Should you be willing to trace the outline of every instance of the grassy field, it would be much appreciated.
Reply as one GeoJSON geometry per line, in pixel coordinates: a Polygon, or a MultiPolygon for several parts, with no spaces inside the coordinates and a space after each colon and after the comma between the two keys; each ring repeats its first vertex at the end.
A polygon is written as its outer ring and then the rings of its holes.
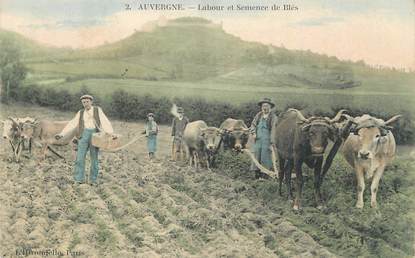
{"type": "MultiPolygon", "coordinates": [[[[399,154],[393,164],[387,168],[381,181],[378,196],[379,208],[375,210],[369,207],[370,198],[369,191],[365,192],[365,208],[361,210],[354,209],[356,194],[354,173],[341,156],[337,157],[322,186],[327,208],[320,210],[314,208],[312,180],[309,169],[305,169],[304,208],[300,213],[291,211],[291,203],[278,195],[278,183],[274,180],[255,180],[246,157],[225,153],[220,155],[218,167],[211,172],[204,170],[197,172],[180,163],[169,162],[171,137],[169,126],[162,126],[158,140],[157,162],[149,162],[146,157],[145,141],[140,141],[117,153],[104,153],[100,155],[101,165],[100,184],[97,188],[86,185],[72,185],[73,162],[70,148],[66,146],[58,149],[68,160],[63,161],[51,156],[41,166],[37,166],[36,157],[24,157],[21,163],[11,163],[9,146],[3,142],[0,147],[0,175],[2,179],[0,186],[0,234],[1,238],[0,255],[7,257],[15,254],[17,248],[31,248],[35,250],[55,249],[64,252],[68,250],[79,252],[86,257],[276,257],[414,257],[414,202],[415,184],[413,146],[399,147],[399,154]]],[[[70,118],[75,114],[31,106],[10,106],[0,105],[2,120],[8,116],[47,118],[62,120],[70,118]]],[[[143,129],[143,124],[113,121],[115,131],[130,139],[143,129]]]]}
{"type": "Polygon", "coordinates": [[[152,95],[158,97],[162,96],[171,99],[175,97],[180,97],[201,98],[212,101],[218,101],[238,104],[257,100],[265,96],[273,98],[279,109],[283,109],[294,104],[300,103],[311,110],[326,111],[331,111],[332,108],[345,107],[351,107],[362,110],[391,113],[398,113],[404,111],[412,114],[415,107],[415,100],[414,95],[409,92],[403,92],[399,91],[395,92],[375,92],[363,90],[359,91],[332,90],[285,87],[277,87],[246,85],[242,84],[232,84],[204,81],[206,82],[182,82],[160,81],[151,81],[131,79],[87,79],[70,82],[66,82],[63,78],[48,78],[38,82],[39,85],[46,88],[61,89],[69,90],[71,93],[78,92],[81,88],[86,87],[93,93],[108,101],[112,92],[118,89],[122,89],[128,92],[140,95],[152,95]]]}

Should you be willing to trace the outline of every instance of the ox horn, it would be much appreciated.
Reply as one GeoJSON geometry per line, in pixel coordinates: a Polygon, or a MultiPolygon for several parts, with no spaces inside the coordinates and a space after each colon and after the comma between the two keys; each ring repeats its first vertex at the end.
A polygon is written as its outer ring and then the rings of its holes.
{"type": "Polygon", "coordinates": [[[297,113],[297,117],[303,122],[309,122],[309,119],[306,119],[302,113],[298,110],[293,108],[291,108],[286,111],[292,111],[297,113]]]}
{"type": "Polygon", "coordinates": [[[348,120],[351,121],[351,122],[356,124],[357,123],[354,117],[351,116],[347,114],[342,114],[340,115],[344,117],[348,120]]]}
{"type": "Polygon", "coordinates": [[[34,124],[39,121],[37,120],[39,119],[33,118],[26,118],[27,119],[23,122],[25,123],[29,123],[34,124]]]}
{"type": "Polygon", "coordinates": [[[33,127],[37,126],[40,122],[36,117],[34,120],[27,120],[26,119],[25,124],[28,124],[33,127]]]}
{"type": "Polygon", "coordinates": [[[7,118],[13,122],[13,124],[18,125],[20,124],[12,117],[9,117],[7,118]]]}
{"type": "Polygon", "coordinates": [[[329,120],[328,122],[330,123],[334,123],[339,121],[341,118],[344,112],[348,111],[344,109],[343,109],[339,111],[338,112],[334,118],[329,120]]]}
{"type": "Polygon", "coordinates": [[[393,129],[393,127],[392,126],[388,126],[384,125],[379,128],[389,131],[393,129]]]}
{"type": "Polygon", "coordinates": [[[396,121],[397,120],[403,116],[401,115],[396,115],[394,116],[385,122],[384,121],[384,125],[387,125],[391,123],[396,121]]]}

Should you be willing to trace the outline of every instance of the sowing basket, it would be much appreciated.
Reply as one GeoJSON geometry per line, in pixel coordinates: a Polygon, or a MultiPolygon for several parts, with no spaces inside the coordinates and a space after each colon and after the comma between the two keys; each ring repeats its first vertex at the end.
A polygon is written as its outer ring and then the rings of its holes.
{"type": "Polygon", "coordinates": [[[91,144],[96,147],[100,148],[102,150],[107,150],[109,151],[117,149],[122,146],[121,145],[121,135],[117,135],[117,139],[113,139],[112,135],[104,132],[97,132],[92,135],[91,144]]]}

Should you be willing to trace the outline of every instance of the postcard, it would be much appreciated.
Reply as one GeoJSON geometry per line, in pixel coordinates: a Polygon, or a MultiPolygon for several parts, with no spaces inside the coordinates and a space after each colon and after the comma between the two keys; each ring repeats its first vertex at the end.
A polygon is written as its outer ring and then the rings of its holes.
{"type": "Polygon", "coordinates": [[[414,31],[415,5],[413,1],[303,0],[79,0],[65,1],[3,0],[0,5],[0,118],[2,129],[0,158],[0,257],[413,257],[415,253],[415,173],[415,36],[414,31]]]}

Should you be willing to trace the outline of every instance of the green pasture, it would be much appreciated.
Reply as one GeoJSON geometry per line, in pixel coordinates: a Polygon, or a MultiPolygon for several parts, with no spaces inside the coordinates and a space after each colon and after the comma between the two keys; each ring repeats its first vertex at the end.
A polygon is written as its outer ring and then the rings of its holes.
{"type": "Polygon", "coordinates": [[[186,74],[186,80],[173,79],[178,68],[173,65],[175,61],[167,59],[163,62],[146,58],[131,57],[122,59],[84,59],[58,62],[28,63],[30,71],[24,85],[36,85],[57,90],[65,89],[72,93],[78,92],[85,87],[90,91],[104,99],[109,100],[109,96],[116,90],[121,89],[136,95],[151,95],[155,97],[166,97],[170,99],[177,97],[203,98],[209,101],[217,101],[238,104],[256,100],[266,96],[272,97],[277,102],[277,108],[283,109],[287,106],[299,105],[312,110],[329,111],[333,108],[346,107],[352,107],[369,112],[398,113],[403,111],[412,112],[415,107],[415,75],[411,73],[399,73],[391,71],[378,72],[365,68],[352,67],[348,70],[358,86],[345,89],[325,88],[322,78],[333,71],[316,66],[282,65],[268,66],[247,64],[233,70],[228,67],[216,67],[193,63],[182,66],[180,71],[186,74]],[[198,78],[198,74],[203,74],[204,79],[198,78]]]}
{"type": "Polygon", "coordinates": [[[174,60],[164,60],[163,65],[148,58],[135,58],[108,60],[91,59],[56,63],[52,62],[28,63],[27,65],[31,72],[28,81],[42,83],[42,78],[61,77],[71,81],[92,78],[127,79],[136,79],[167,82],[188,81],[200,83],[209,82],[221,87],[225,84],[236,85],[245,85],[255,89],[263,87],[282,88],[283,92],[290,88],[322,90],[328,90],[343,94],[355,93],[360,94],[364,93],[373,94],[382,93],[395,95],[400,94],[405,95],[410,94],[415,95],[415,74],[382,72],[374,72],[367,69],[360,69],[354,68],[351,72],[354,81],[360,85],[346,89],[326,89],[320,85],[324,83],[324,77],[333,72],[329,69],[312,66],[286,65],[279,65],[271,67],[259,65],[247,65],[235,70],[228,71],[223,67],[209,67],[199,64],[181,65],[181,73],[188,73],[212,75],[203,79],[197,78],[197,75],[186,76],[187,80],[174,80],[178,68],[174,66],[174,60]]]}
{"type": "Polygon", "coordinates": [[[120,78],[127,68],[128,72],[124,75],[128,78],[143,78],[150,75],[160,77],[165,76],[163,70],[164,69],[154,69],[147,65],[142,65],[136,62],[125,60],[95,60],[83,60],[68,62],[63,62],[55,63],[51,62],[41,63],[31,63],[27,64],[28,68],[34,71],[35,75],[37,72],[49,76],[47,77],[60,75],[65,78],[70,77],[75,78],[84,77],[101,78],[116,77],[120,78]]]}
{"type": "Polygon", "coordinates": [[[277,108],[283,109],[287,106],[300,105],[311,110],[326,111],[331,111],[332,108],[347,107],[354,107],[362,110],[392,113],[397,113],[403,111],[411,112],[415,106],[414,94],[399,92],[382,92],[356,91],[332,90],[285,87],[276,87],[262,86],[251,84],[231,84],[208,81],[198,82],[146,81],[148,80],[126,79],[86,79],[66,82],[64,78],[51,77],[43,76],[43,78],[29,78],[27,84],[32,83],[36,80],[39,86],[52,88],[56,90],[67,90],[72,93],[77,92],[83,88],[86,87],[94,94],[108,100],[111,93],[118,89],[122,89],[130,93],[141,95],[151,95],[157,97],[165,97],[172,99],[175,97],[181,97],[202,98],[211,101],[230,102],[228,103],[238,104],[257,100],[265,96],[272,97],[277,104],[277,108]]]}

